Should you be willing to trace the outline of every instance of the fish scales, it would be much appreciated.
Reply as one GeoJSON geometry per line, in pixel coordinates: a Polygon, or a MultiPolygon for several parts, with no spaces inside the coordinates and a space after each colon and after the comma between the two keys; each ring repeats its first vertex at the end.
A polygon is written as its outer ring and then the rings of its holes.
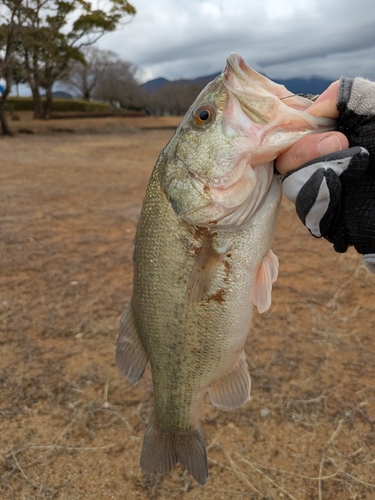
{"type": "Polygon", "coordinates": [[[250,330],[253,303],[262,312],[270,306],[272,284],[277,276],[278,260],[271,251],[281,194],[279,178],[274,175],[273,159],[304,134],[333,128],[332,120],[311,117],[304,111],[310,104],[303,98],[289,98],[286,105],[280,100],[289,95],[288,91],[251,70],[238,55],[229,56],[224,73],[205,88],[185,116],[172,139],[164,149],[155,166],[146,192],[135,239],[133,293],[117,339],[116,360],[120,372],[133,384],[137,383],[150,361],[154,392],[154,406],[142,444],[141,467],[148,473],[168,474],[179,461],[201,485],[206,482],[208,471],[205,445],[199,426],[199,411],[207,391],[214,405],[225,410],[236,408],[249,400],[251,384],[244,351],[245,342],[250,330]]]}
{"type": "MultiPolygon", "coordinates": [[[[202,388],[213,382],[217,366],[224,362],[231,345],[237,343],[236,335],[228,335],[227,330],[232,329],[239,317],[243,316],[242,303],[245,295],[250,303],[253,283],[244,273],[246,268],[253,269],[254,254],[259,254],[257,233],[258,223],[240,231],[227,230],[213,236],[231,249],[222,263],[204,299],[198,303],[191,303],[186,300],[186,291],[191,272],[195,264],[197,249],[205,243],[204,238],[180,224],[160,188],[160,178],[165,160],[157,167],[151,180],[139,224],[136,242],[135,273],[139,278],[135,281],[132,301],[141,338],[150,357],[155,394],[155,412],[161,424],[166,417],[168,428],[190,430],[192,414],[197,416],[196,409],[204,395],[202,388]],[[231,300],[236,301],[234,294],[238,296],[238,310],[232,305],[231,300]],[[172,305],[167,308],[161,307],[165,302],[172,305]],[[149,233],[149,227],[160,228],[149,233]],[[173,355],[172,359],[165,355],[168,351],[173,355]],[[165,408],[169,408],[168,414],[164,416],[165,408]],[[196,401],[192,400],[192,394],[196,394],[196,401]],[[153,331],[151,343],[149,331],[153,331]],[[236,275],[236,283],[232,278],[236,275]]],[[[277,210],[276,202],[268,207],[271,212],[277,210]]],[[[249,325],[251,317],[248,309],[245,322],[249,325]]],[[[275,200],[279,200],[279,189],[275,200]]],[[[270,244],[274,235],[270,234],[270,244]]]]}

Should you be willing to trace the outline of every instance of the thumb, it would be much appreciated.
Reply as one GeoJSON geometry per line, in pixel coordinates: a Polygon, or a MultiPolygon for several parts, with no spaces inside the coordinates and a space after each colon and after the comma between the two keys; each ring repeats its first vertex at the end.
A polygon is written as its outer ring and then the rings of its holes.
{"type": "Polygon", "coordinates": [[[346,149],[349,147],[349,142],[345,135],[339,132],[326,132],[319,134],[312,134],[305,137],[296,142],[293,146],[283,153],[276,159],[275,166],[278,172],[284,176],[288,173],[296,169],[306,163],[322,156],[346,149]]]}

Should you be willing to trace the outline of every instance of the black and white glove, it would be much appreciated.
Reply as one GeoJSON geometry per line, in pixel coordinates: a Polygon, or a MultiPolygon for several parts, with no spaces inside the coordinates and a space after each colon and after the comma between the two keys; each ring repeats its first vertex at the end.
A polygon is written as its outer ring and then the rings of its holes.
{"type": "Polygon", "coordinates": [[[284,177],[282,186],[285,196],[295,204],[298,216],[315,237],[323,237],[332,243],[336,252],[345,252],[351,244],[361,254],[368,269],[375,273],[375,83],[361,78],[351,79],[341,78],[337,108],[339,109],[338,130],[346,135],[349,141],[349,149],[323,156],[307,163],[284,177]]]}

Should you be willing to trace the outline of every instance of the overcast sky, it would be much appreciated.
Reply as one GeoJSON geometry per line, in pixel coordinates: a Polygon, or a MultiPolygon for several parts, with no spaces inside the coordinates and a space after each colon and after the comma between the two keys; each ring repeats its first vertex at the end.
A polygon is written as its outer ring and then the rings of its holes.
{"type": "Polygon", "coordinates": [[[161,76],[169,79],[190,78],[211,74],[221,70],[229,53],[236,52],[242,55],[248,64],[271,78],[282,78],[320,76],[335,80],[343,75],[350,77],[359,75],[375,80],[375,0],[129,0],[138,11],[133,20],[120,31],[106,35],[97,43],[100,48],[112,50],[138,67],[143,82],[161,76]]]}

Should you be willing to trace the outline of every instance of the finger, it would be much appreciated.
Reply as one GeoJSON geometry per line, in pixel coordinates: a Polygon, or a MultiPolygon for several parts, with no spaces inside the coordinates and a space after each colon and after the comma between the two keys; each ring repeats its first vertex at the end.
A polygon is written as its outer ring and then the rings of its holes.
{"type": "Polygon", "coordinates": [[[301,166],[305,163],[321,156],[345,149],[349,147],[348,140],[345,135],[339,132],[325,132],[325,133],[309,135],[301,139],[285,152],[276,159],[275,166],[278,171],[281,175],[285,175],[301,166]]]}
{"type": "Polygon", "coordinates": [[[339,91],[340,82],[341,81],[337,80],[330,85],[306,111],[313,116],[317,116],[333,118],[337,118],[339,115],[337,108],[338,95],[339,91]]]}

